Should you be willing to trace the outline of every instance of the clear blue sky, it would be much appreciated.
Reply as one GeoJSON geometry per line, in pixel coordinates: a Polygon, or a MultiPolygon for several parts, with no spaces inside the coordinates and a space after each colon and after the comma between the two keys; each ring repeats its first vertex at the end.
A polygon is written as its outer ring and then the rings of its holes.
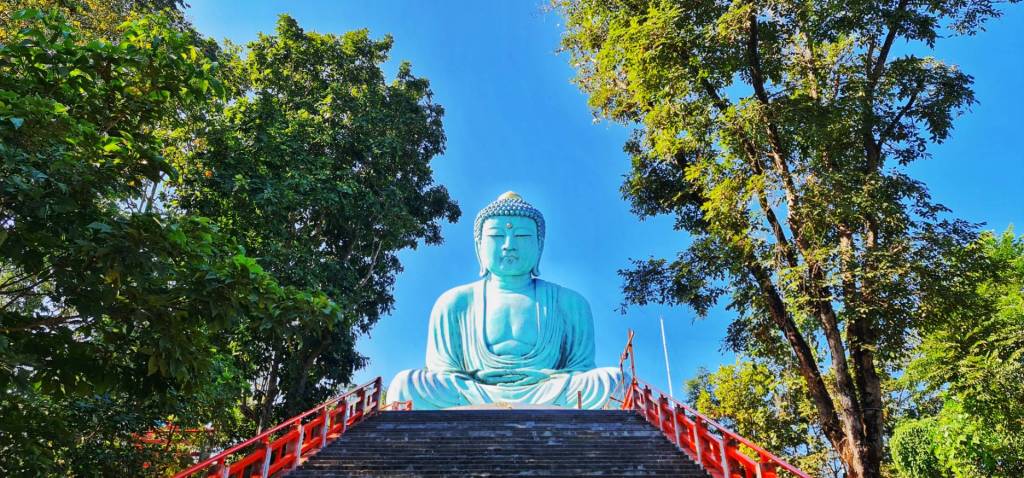
{"type": "MultiPolygon", "coordinates": [[[[443,227],[445,244],[402,253],[405,270],[397,280],[395,311],[359,342],[359,350],[371,359],[368,368],[357,373],[360,382],[382,374],[387,381],[402,369],[423,367],[428,314],[436,297],[449,287],[475,280],[477,268],[472,245],[472,221],[477,211],[507,189],[517,191],[545,213],[549,229],[542,264],[543,278],[578,290],[589,299],[595,316],[598,365],[615,365],[629,327],[637,331],[638,374],[667,390],[657,317],[665,315],[672,371],[677,396],[682,382],[701,366],[712,369],[735,358],[719,350],[731,313],[719,307],[706,320],[694,322],[694,313],[688,309],[633,308],[626,317],[615,311],[621,300],[620,280],[616,273],[632,257],[671,256],[688,238],[673,231],[668,218],[639,223],[617,191],[630,162],[621,149],[628,130],[603,122],[594,124],[584,96],[570,81],[574,72],[557,52],[562,19],[542,11],[543,0],[499,1],[228,1],[192,0],[189,15],[203,34],[244,44],[261,32],[272,32],[278,14],[289,13],[307,30],[336,33],[366,27],[376,39],[390,32],[395,40],[388,72],[393,73],[398,61],[410,60],[415,74],[430,79],[436,100],[446,108],[447,152],[434,161],[436,180],[445,185],[464,211],[460,222],[443,227]]],[[[937,56],[961,67],[976,78],[975,88],[980,104],[957,122],[952,140],[931,149],[935,157],[912,167],[912,173],[930,186],[933,196],[961,217],[1000,231],[1024,218],[1024,142],[1020,131],[1024,123],[1024,8],[1015,5],[978,37],[939,41],[937,56]]]]}

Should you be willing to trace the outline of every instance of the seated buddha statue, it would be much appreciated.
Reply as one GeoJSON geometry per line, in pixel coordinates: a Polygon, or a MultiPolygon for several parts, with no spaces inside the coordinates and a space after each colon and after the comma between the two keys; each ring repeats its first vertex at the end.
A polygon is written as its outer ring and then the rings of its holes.
{"type": "Polygon", "coordinates": [[[474,224],[475,247],[480,267],[480,280],[450,289],[438,298],[430,314],[425,369],[404,370],[393,379],[386,394],[389,401],[412,401],[415,409],[440,409],[459,406],[498,403],[544,405],[571,407],[601,408],[622,378],[618,367],[596,368],[593,318],[587,300],[573,290],[539,279],[539,261],[544,246],[545,226],[543,215],[516,193],[508,191],[477,214],[474,224]]]}

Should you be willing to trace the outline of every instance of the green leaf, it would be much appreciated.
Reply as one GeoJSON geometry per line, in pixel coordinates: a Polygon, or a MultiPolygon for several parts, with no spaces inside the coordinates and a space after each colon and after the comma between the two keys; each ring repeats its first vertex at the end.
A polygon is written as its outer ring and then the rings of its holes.
{"type": "Polygon", "coordinates": [[[43,18],[43,13],[39,9],[29,8],[20,10],[14,13],[11,18],[14,20],[18,20],[37,19],[43,18]]]}
{"type": "Polygon", "coordinates": [[[121,151],[122,148],[116,139],[112,139],[103,146],[103,150],[107,152],[114,152],[121,151]]]}
{"type": "Polygon", "coordinates": [[[147,375],[153,375],[159,371],[160,367],[156,355],[150,355],[149,357],[147,369],[147,375]]]}

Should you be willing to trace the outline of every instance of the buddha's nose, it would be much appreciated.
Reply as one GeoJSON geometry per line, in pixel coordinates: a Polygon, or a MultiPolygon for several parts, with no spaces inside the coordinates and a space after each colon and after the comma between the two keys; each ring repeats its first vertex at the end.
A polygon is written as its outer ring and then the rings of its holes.
{"type": "Polygon", "coordinates": [[[502,250],[506,251],[509,250],[514,249],[514,245],[513,236],[511,235],[506,235],[502,246],[502,250]]]}

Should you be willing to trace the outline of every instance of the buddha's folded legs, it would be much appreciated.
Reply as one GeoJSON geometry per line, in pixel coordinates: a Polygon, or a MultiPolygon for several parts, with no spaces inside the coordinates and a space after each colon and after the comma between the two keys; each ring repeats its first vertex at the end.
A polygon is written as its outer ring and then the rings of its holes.
{"type": "Polygon", "coordinates": [[[448,372],[437,372],[421,369],[401,371],[392,381],[387,392],[387,398],[389,402],[405,401],[412,400],[417,409],[441,409],[478,403],[490,403],[488,397],[480,388],[480,384],[472,380],[468,375],[448,372]]]}
{"type": "Polygon", "coordinates": [[[578,406],[578,401],[582,401],[582,409],[600,409],[605,405],[610,396],[622,379],[622,375],[619,369],[614,367],[602,367],[583,372],[573,374],[566,386],[559,400],[553,404],[574,408],[578,406]]]}
{"type": "Polygon", "coordinates": [[[581,398],[583,408],[592,409],[602,408],[622,378],[618,368],[606,367],[583,372],[557,373],[549,378],[530,385],[515,386],[482,384],[473,380],[469,375],[449,372],[436,372],[420,369],[403,371],[396,376],[389,387],[387,397],[390,402],[413,400],[417,409],[439,409],[472,404],[483,404],[497,402],[544,404],[576,408],[581,398]]]}

